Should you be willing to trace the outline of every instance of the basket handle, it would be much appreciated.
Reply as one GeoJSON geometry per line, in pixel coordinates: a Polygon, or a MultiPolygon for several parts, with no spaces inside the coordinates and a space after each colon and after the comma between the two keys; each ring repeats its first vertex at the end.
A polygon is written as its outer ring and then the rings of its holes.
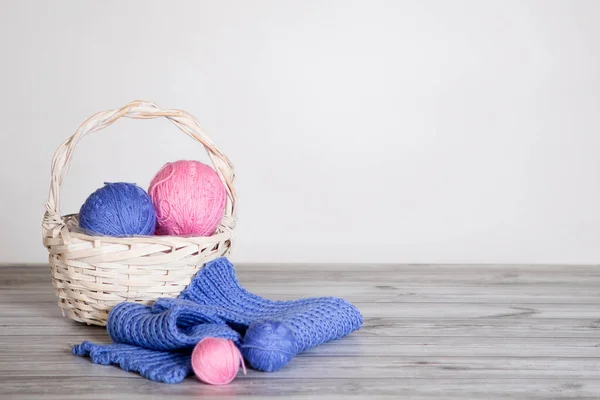
{"type": "Polygon", "coordinates": [[[138,119],[151,119],[161,117],[165,117],[186,134],[202,144],[207,152],[218,175],[225,186],[228,196],[228,200],[221,226],[226,229],[233,229],[235,222],[235,212],[237,199],[233,184],[235,176],[233,166],[227,157],[222,153],[193,116],[182,110],[170,109],[165,110],[150,102],[138,100],[130,103],[120,109],[110,110],[97,113],[86,120],[71,137],[61,144],[54,154],[51,172],[51,183],[43,223],[46,236],[54,236],[65,228],[65,223],[60,213],[60,188],[68,171],[74,150],[80,139],[90,133],[103,129],[122,117],[138,119]]]}

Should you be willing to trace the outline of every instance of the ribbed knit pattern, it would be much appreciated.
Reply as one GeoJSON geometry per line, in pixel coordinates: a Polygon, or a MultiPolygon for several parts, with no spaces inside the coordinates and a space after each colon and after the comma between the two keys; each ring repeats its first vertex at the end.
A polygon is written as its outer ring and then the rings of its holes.
{"type": "Polygon", "coordinates": [[[363,322],[360,312],[351,304],[343,299],[332,297],[308,298],[291,301],[278,301],[268,300],[247,291],[239,283],[236,277],[234,268],[227,258],[221,257],[206,264],[204,268],[198,272],[185,290],[180,294],[179,298],[190,300],[198,304],[216,306],[227,311],[226,318],[230,318],[236,315],[244,316],[237,322],[247,327],[250,323],[265,320],[281,322],[291,330],[296,340],[296,354],[318,345],[344,336],[360,328],[363,322]]]}
{"type": "Polygon", "coordinates": [[[177,299],[163,298],[157,300],[153,306],[146,306],[136,303],[122,303],[113,308],[109,316],[107,330],[115,344],[101,345],[84,342],[73,347],[73,354],[91,357],[93,363],[118,365],[126,371],[136,371],[148,379],[168,383],[177,383],[191,373],[190,354],[193,347],[204,337],[228,338],[243,349],[239,334],[244,334],[249,326],[265,321],[271,324],[283,326],[292,333],[296,354],[326,342],[344,336],[361,327],[363,320],[359,311],[351,304],[341,299],[332,297],[309,298],[292,301],[273,301],[262,298],[247,291],[238,283],[233,265],[225,258],[220,258],[206,264],[177,299]]]}
{"type": "Polygon", "coordinates": [[[114,364],[126,371],[138,372],[147,379],[167,383],[177,383],[193,372],[191,366],[191,353],[195,345],[204,338],[213,337],[232,340],[236,345],[240,345],[240,334],[228,326],[223,318],[219,317],[219,310],[213,306],[201,306],[188,301],[172,299],[178,303],[168,303],[168,308],[162,306],[159,298],[154,307],[147,306],[137,303],[121,303],[111,310],[107,325],[107,330],[114,344],[103,345],[86,342],[73,346],[72,352],[76,355],[89,356],[94,363],[106,365],[114,364]]]}
{"type": "Polygon", "coordinates": [[[208,337],[214,337],[230,339],[239,344],[240,335],[226,324],[226,320],[222,317],[223,311],[214,306],[201,306],[189,301],[173,299],[173,302],[166,303],[162,301],[168,299],[159,299],[154,306],[147,306],[137,303],[120,303],[111,310],[107,324],[107,330],[113,342],[133,345],[152,350],[180,350],[194,347],[202,339],[208,337]]]}
{"type": "Polygon", "coordinates": [[[184,353],[149,350],[135,346],[123,344],[114,344],[104,345],[94,344],[86,341],[78,345],[73,346],[72,350],[73,354],[83,356],[89,356],[93,363],[105,365],[117,365],[125,371],[139,372],[141,376],[151,380],[166,383],[179,383],[187,376],[192,374],[191,357],[191,351],[184,353]]]}

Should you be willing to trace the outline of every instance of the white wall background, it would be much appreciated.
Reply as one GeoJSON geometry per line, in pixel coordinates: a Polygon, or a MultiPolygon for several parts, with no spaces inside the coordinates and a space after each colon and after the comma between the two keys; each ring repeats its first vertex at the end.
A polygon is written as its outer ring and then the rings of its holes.
{"type": "MultiPolygon", "coordinates": [[[[47,255],[41,243],[41,222],[48,187],[51,157],[56,147],[92,113],[121,106],[134,99],[149,99],[164,107],[181,108],[193,113],[236,165],[240,208],[234,260],[260,262],[405,262],[600,263],[600,1],[460,1],[129,1],[3,1],[0,13],[0,105],[1,165],[0,262],[44,262],[47,255]]],[[[107,181],[132,181],[146,187],[155,171],[165,162],[185,158],[206,159],[202,148],[165,121],[122,121],[81,141],[64,188],[62,212],[76,212],[89,193],[107,181]]]]}

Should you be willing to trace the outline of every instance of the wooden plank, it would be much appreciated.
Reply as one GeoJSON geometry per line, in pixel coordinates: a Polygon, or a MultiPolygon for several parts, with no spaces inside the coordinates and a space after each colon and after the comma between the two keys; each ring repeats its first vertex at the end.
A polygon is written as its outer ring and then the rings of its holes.
{"type": "Polygon", "coordinates": [[[37,397],[52,400],[72,399],[76,400],[107,399],[146,400],[150,398],[188,399],[263,397],[267,394],[271,396],[303,396],[307,398],[311,395],[321,399],[360,397],[396,399],[400,398],[419,399],[497,399],[559,399],[596,400],[600,391],[600,380],[556,379],[516,379],[512,380],[483,378],[439,378],[433,382],[428,378],[413,377],[388,379],[365,377],[361,379],[338,379],[323,377],[316,379],[295,380],[283,379],[263,379],[252,377],[237,379],[229,385],[223,386],[204,385],[191,378],[178,385],[168,385],[152,382],[134,376],[122,379],[98,377],[84,380],[79,377],[58,377],[50,376],[45,378],[13,377],[0,378],[0,389],[6,397],[24,399],[37,397]],[[27,392],[30,397],[22,396],[27,392]]]}
{"type": "MultiPolygon", "coordinates": [[[[304,357],[362,357],[366,356],[389,357],[462,357],[466,356],[477,357],[510,357],[514,358],[529,357],[600,358],[600,338],[594,338],[490,338],[452,337],[376,337],[358,333],[320,346],[304,353],[304,357]]],[[[51,359],[69,352],[69,344],[75,344],[87,340],[100,343],[110,343],[108,336],[100,330],[97,335],[84,335],[60,337],[32,336],[27,338],[27,350],[36,354],[36,360],[51,359]]],[[[0,346],[4,349],[0,356],[0,362],[18,362],[22,356],[22,349],[20,345],[24,341],[18,336],[0,336],[0,346]]]]}
{"type": "MultiPolygon", "coordinates": [[[[361,335],[397,337],[428,337],[437,336],[478,338],[476,337],[553,338],[600,338],[600,320],[592,319],[544,319],[532,320],[524,319],[512,320],[490,319],[451,319],[437,320],[410,319],[399,317],[365,317],[364,325],[359,332],[361,335]]],[[[61,318],[58,309],[49,317],[42,317],[26,318],[16,317],[6,321],[5,325],[0,325],[0,336],[39,336],[41,331],[46,336],[95,336],[105,333],[103,328],[76,323],[66,318],[61,318]]]]}
{"type": "Polygon", "coordinates": [[[482,338],[493,337],[506,338],[510,337],[519,338],[600,338],[600,319],[529,319],[525,318],[517,319],[488,318],[466,319],[440,319],[434,318],[430,320],[402,318],[394,315],[394,317],[367,317],[360,331],[363,335],[398,337],[408,336],[427,337],[433,336],[482,338]]]}
{"type": "MultiPolygon", "coordinates": [[[[316,297],[333,296],[343,298],[353,303],[442,303],[519,304],[598,304],[600,297],[600,285],[596,288],[579,288],[575,287],[554,291],[536,286],[520,287],[516,289],[496,286],[481,286],[468,288],[460,287],[417,287],[407,288],[382,285],[377,287],[365,285],[341,286],[330,288],[323,286],[302,286],[289,283],[284,285],[274,286],[254,283],[247,285],[247,289],[266,298],[276,300],[292,300],[307,296],[316,297]]],[[[52,288],[39,286],[29,290],[5,289],[0,292],[0,304],[11,303],[55,303],[57,298],[52,288]]],[[[49,282],[44,284],[46,286],[50,286],[49,282]]]]}
{"type": "MultiPolygon", "coordinates": [[[[275,264],[270,268],[255,268],[241,264],[237,270],[238,278],[243,285],[249,282],[267,282],[272,285],[291,283],[298,285],[318,285],[343,286],[349,284],[369,284],[411,287],[417,285],[432,285],[453,287],[467,285],[510,285],[517,286],[530,284],[563,286],[578,285],[582,287],[593,287],[600,282],[600,266],[575,266],[556,268],[537,266],[513,266],[497,267],[483,266],[479,267],[467,266],[387,266],[381,269],[367,266],[351,268],[328,269],[310,265],[299,265],[293,268],[288,266],[275,264]]],[[[5,267],[0,270],[0,289],[16,285],[35,285],[40,281],[51,282],[48,267],[19,268],[5,267]]]]}
{"type": "MultiPolygon", "coordinates": [[[[541,273],[572,274],[580,274],[589,272],[600,268],[600,264],[495,264],[491,263],[485,264],[425,264],[371,263],[240,263],[234,262],[237,273],[252,271],[282,272],[299,271],[323,271],[327,272],[348,271],[369,273],[371,271],[391,272],[400,270],[412,272],[419,272],[425,270],[433,270],[452,274],[457,273],[464,274],[472,271],[495,272],[517,271],[541,273]]],[[[16,263],[8,264],[0,262],[0,271],[34,271],[38,269],[49,271],[49,266],[45,263],[20,264],[16,263]]]]}
{"type": "MultiPolygon", "coordinates": [[[[524,319],[600,319],[600,306],[596,304],[495,304],[461,303],[456,304],[448,303],[361,303],[355,305],[364,316],[381,318],[390,316],[414,319],[467,319],[471,318],[524,319]]],[[[58,309],[55,303],[39,303],[32,307],[19,307],[12,303],[0,304],[0,325],[15,317],[27,317],[36,318],[41,312],[55,315],[58,309]]]]}
{"type": "MultiPolygon", "coordinates": [[[[264,373],[248,369],[248,375],[243,377],[241,371],[239,378],[252,379],[294,380],[317,379],[324,377],[335,379],[359,379],[370,376],[385,379],[402,378],[433,379],[446,378],[450,379],[481,378],[516,380],[529,379],[572,378],[580,380],[600,379],[600,358],[545,358],[459,357],[385,357],[365,356],[358,358],[331,356],[319,358],[298,356],[284,369],[275,373],[264,373]]],[[[52,369],[60,370],[65,376],[85,378],[92,375],[96,377],[133,378],[136,374],[123,371],[115,366],[105,366],[92,364],[87,358],[62,356],[51,358],[44,356],[37,360],[28,360],[20,362],[13,368],[2,373],[4,377],[46,377],[52,369]]]]}

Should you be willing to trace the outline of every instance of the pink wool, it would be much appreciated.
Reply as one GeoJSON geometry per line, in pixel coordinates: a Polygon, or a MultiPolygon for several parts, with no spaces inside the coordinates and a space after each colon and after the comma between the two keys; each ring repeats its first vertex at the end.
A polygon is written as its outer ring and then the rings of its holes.
{"type": "Polygon", "coordinates": [[[227,197],[226,189],[216,172],[209,166],[197,161],[180,160],[172,163],[167,163],[158,172],[151,182],[148,192],[152,200],[157,216],[156,235],[193,236],[210,236],[214,233],[222,218],[224,213],[227,197]]]}
{"type": "Polygon", "coordinates": [[[236,376],[239,370],[241,364],[245,375],[246,373],[245,365],[240,351],[231,340],[219,338],[205,338],[198,343],[194,349],[191,357],[192,367],[195,374],[202,382],[213,385],[224,385],[230,383],[236,376]]]}

